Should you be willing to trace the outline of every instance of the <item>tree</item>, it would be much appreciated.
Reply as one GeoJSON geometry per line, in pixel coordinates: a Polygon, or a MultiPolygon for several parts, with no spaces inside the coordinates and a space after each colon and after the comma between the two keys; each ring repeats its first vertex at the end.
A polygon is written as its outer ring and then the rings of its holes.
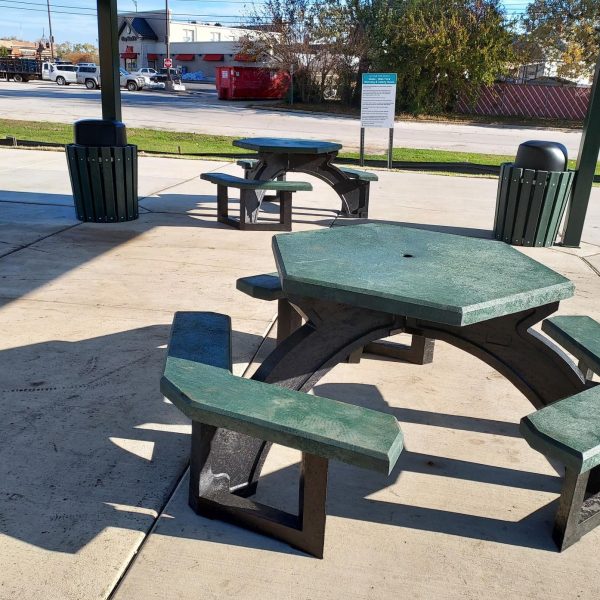
{"type": "Polygon", "coordinates": [[[370,71],[394,72],[398,74],[398,108],[415,112],[450,110],[459,96],[475,94],[481,85],[491,83],[506,70],[512,56],[512,34],[499,0],[322,0],[318,3],[310,0],[266,0],[256,35],[249,39],[245,51],[258,55],[269,56],[271,63],[286,69],[294,69],[298,94],[303,102],[320,102],[333,85],[344,103],[359,104],[362,73],[370,71]]]}
{"type": "Polygon", "coordinates": [[[324,84],[331,70],[329,56],[325,49],[331,43],[330,34],[323,31],[325,25],[322,21],[322,6],[309,0],[267,0],[256,8],[252,17],[254,32],[240,41],[242,53],[251,55],[261,59],[272,67],[285,70],[293,74],[295,96],[304,103],[319,102],[323,99],[324,84]]]}
{"type": "Polygon", "coordinates": [[[482,85],[489,85],[501,74],[506,71],[512,56],[512,34],[499,0],[453,0],[445,2],[438,0],[397,1],[387,15],[385,34],[374,64],[377,69],[398,72],[398,108],[417,113],[425,111],[434,112],[451,110],[460,96],[474,96],[482,85]]]}
{"type": "Polygon", "coordinates": [[[77,43],[63,42],[55,45],[55,52],[58,57],[64,60],[68,60],[74,63],[89,62],[98,63],[99,61],[98,49],[93,44],[85,43],[77,43]]]}
{"type": "Polygon", "coordinates": [[[597,29],[600,25],[600,2],[596,0],[535,0],[529,5],[523,22],[525,30],[529,37],[532,50],[531,57],[538,60],[544,59],[561,62],[558,71],[559,76],[574,78],[591,75],[600,53],[600,35],[597,29]]]}

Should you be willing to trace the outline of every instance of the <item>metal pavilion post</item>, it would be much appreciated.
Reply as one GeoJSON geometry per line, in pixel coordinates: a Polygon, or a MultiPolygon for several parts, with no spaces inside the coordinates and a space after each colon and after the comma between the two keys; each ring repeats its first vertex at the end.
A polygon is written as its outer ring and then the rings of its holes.
{"type": "Polygon", "coordinates": [[[595,73],[594,81],[591,91],[588,109],[583,128],[576,169],[577,171],[567,215],[565,228],[562,239],[562,245],[569,247],[579,247],[592,188],[597,163],[600,150],[600,56],[595,73]]]}
{"type": "Polygon", "coordinates": [[[74,143],[66,145],[66,153],[77,218],[81,221],[101,223],[118,223],[139,218],[137,183],[137,145],[127,144],[126,129],[121,120],[121,104],[118,43],[117,0],[97,0],[98,40],[100,58],[102,119],[83,119],[74,123],[74,143]]]}
{"type": "Polygon", "coordinates": [[[103,120],[121,121],[121,101],[118,44],[118,31],[117,0],[97,0],[99,54],[101,75],[101,99],[103,120]]]}

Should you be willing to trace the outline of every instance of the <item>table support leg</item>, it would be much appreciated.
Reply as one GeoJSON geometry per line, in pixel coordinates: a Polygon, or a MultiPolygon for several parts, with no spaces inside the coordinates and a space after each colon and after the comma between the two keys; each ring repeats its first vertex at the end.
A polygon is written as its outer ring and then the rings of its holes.
{"type": "Polygon", "coordinates": [[[277,333],[277,343],[279,344],[302,326],[302,317],[288,301],[287,299],[282,298],[278,300],[277,333]]]}
{"type": "Polygon", "coordinates": [[[371,342],[365,346],[364,352],[420,365],[429,364],[433,362],[433,358],[435,341],[420,335],[413,334],[410,346],[386,341],[371,342]]]}
{"type": "Polygon", "coordinates": [[[328,459],[308,453],[302,453],[302,465],[299,485],[298,514],[289,513],[243,497],[249,494],[232,493],[228,474],[215,472],[211,449],[217,439],[220,430],[215,427],[192,421],[193,431],[190,470],[189,504],[194,511],[203,516],[229,522],[284,541],[292,546],[319,558],[323,558],[324,536],[325,532],[328,459]]]}
{"type": "MultiPolygon", "coordinates": [[[[462,327],[434,324],[421,321],[415,323],[414,331],[428,338],[443,340],[475,356],[488,364],[508,379],[538,408],[579,392],[586,388],[586,384],[575,364],[570,361],[562,351],[549,340],[531,328],[558,309],[558,302],[462,327]]],[[[414,329],[409,319],[405,330],[409,333],[414,329]]]]}
{"type": "MultiPolygon", "coordinates": [[[[320,155],[287,154],[260,154],[260,161],[254,169],[248,173],[251,179],[272,180],[281,176],[288,172],[303,172],[314,176],[328,183],[340,197],[342,201],[340,216],[356,218],[368,218],[369,194],[369,183],[348,177],[332,163],[338,153],[320,155]]],[[[264,192],[258,192],[258,204],[264,200],[264,192]]]]}
{"type": "MultiPolygon", "coordinates": [[[[447,342],[479,358],[502,374],[518,388],[537,408],[582,391],[587,386],[579,371],[558,348],[530,328],[555,311],[559,305],[555,303],[463,327],[436,324],[314,299],[291,297],[289,301],[300,309],[308,321],[283,341],[264,361],[253,378],[290,389],[308,391],[334,366],[346,360],[356,349],[400,331],[447,342]]],[[[214,473],[226,472],[230,475],[232,489],[244,489],[249,495],[253,492],[271,444],[236,434],[224,433],[219,429],[220,439],[215,438],[211,450],[214,473]]]]}

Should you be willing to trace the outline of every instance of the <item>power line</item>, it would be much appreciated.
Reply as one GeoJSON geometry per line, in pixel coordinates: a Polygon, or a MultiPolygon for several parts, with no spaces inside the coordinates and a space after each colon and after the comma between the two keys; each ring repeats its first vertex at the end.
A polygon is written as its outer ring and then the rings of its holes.
{"type": "MultiPolygon", "coordinates": [[[[170,12],[172,18],[178,18],[187,17],[188,19],[195,18],[208,19],[212,20],[217,19],[234,19],[237,23],[240,19],[257,20],[269,20],[268,17],[259,17],[251,15],[244,17],[238,14],[190,13],[170,12]]],[[[29,2],[26,0],[0,0],[3,8],[12,8],[16,10],[35,12],[46,12],[45,3],[35,2],[29,2]]],[[[58,14],[64,14],[80,16],[96,16],[96,10],[92,8],[78,6],[58,4],[53,4],[52,12],[58,14]],[[74,12],[81,10],[90,11],[85,13],[79,12],[74,12]],[[60,10],[53,8],[57,6],[60,10]],[[75,9],[73,10],[62,10],[64,9],[75,9]]],[[[164,20],[164,13],[160,12],[150,12],[150,14],[145,14],[143,18],[147,20],[164,20]]]]}
{"type": "MultiPolygon", "coordinates": [[[[233,19],[237,20],[241,19],[240,15],[206,14],[178,13],[171,13],[171,17],[190,17],[214,20],[233,19]]],[[[39,12],[46,12],[46,8],[41,8],[44,5],[36,3],[26,3],[30,5],[40,6],[40,8],[32,8],[21,6],[14,6],[3,4],[9,2],[13,3],[17,0],[0,0],[0,7],[7,8],[11,8],[22,11],[39,12]]],[[[90,17],[94,17],[98,14],[95,11],[86,13],[76,12],[64,10],[55,10],[53,7],[52,12],[55,14],[60,14],[90,17]]],[[[143,16],[147,20],[164,20],[164,16],[143,16]]],[[[247,19],[252,21],[261,20],[268,20],[268,17],[262,17],[248,16],[247,19]]],[[[80,7],[72,7],[75,8],[82,8],[80,7]]]]}

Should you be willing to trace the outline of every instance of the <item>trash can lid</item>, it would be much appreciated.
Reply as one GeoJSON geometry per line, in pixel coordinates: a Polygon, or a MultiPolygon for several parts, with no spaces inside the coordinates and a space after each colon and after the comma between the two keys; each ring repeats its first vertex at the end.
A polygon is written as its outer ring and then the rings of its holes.
{"type": "Polygon", "coordinates": [[[75,122],[74,127],[74,143],[86,146],[105,147],[118,147],[127,145],[126,127],[123,122],[114,120],[92,119],[86,119],[75,122]]]}
{"type": "Polygon", "coordinates": [[[547,171],[566,171],[568,163],[568,153],[567,149],[563,144],[556,142],[540,140],[531,140],[520,144],[514,163],[515,166],[520,168],[547,171]]]}

